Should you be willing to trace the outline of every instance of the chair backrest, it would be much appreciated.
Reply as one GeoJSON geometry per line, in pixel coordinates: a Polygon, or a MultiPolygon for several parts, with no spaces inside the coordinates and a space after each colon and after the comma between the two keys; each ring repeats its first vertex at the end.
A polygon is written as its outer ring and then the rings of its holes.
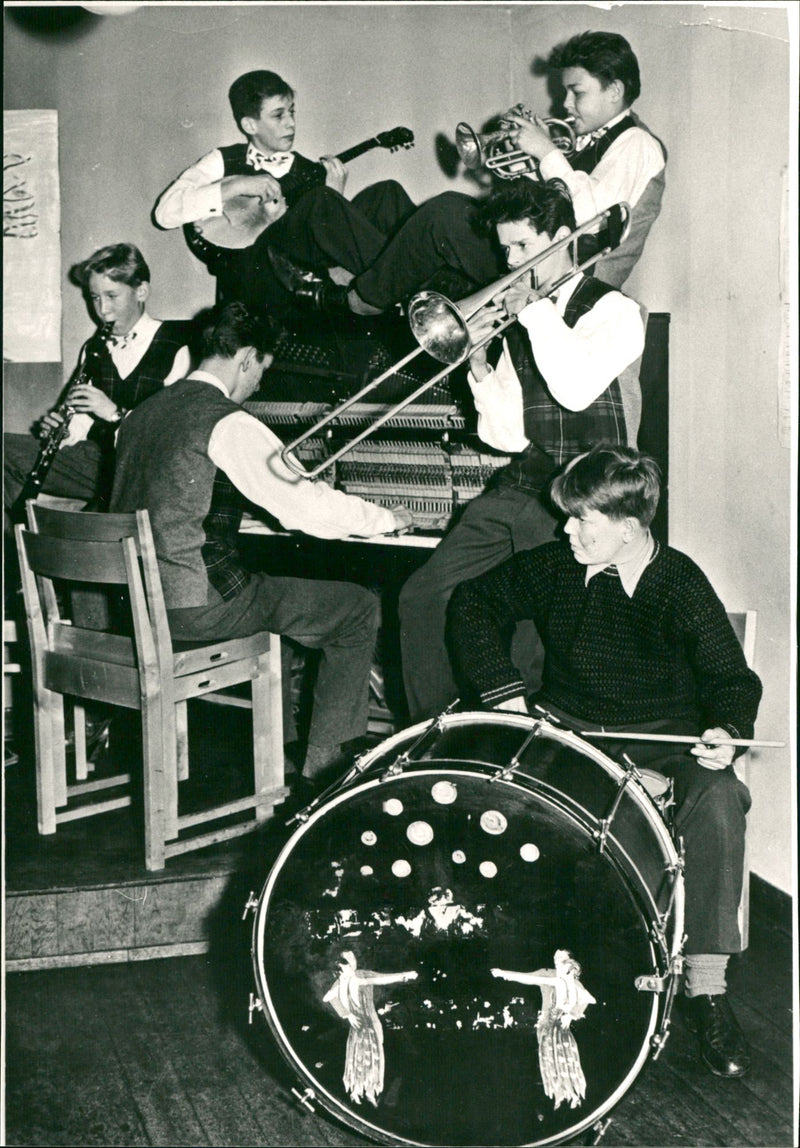
{"type": "Polygon", "coordinates": [[[754,659],[755,651],[756,628],[757,612],[753,610],[738,612],[728,612],[727,617],[742,648],[748,666],[752,668],[754,659]]]}
{"type": "Polygon", "coordinates": [[[32,640],[42,642],[46,649],[61,644],[76,652],[82,649],[89,655],[113,657],[115,648],[121,650],[126,639],[112,633],[97,633],[112,629],[102,610],[94,613],[91,625],[81,625],[81,618],[63,619],[56,582],[84,586],[126,586],[140,669],[160,676],[162,669],[171,675],[172,649],[148,513],[115,514],[68,511],[27,503],[29,530],[19,525],[16,530],[23,580],[23,588],[32,640]]]}

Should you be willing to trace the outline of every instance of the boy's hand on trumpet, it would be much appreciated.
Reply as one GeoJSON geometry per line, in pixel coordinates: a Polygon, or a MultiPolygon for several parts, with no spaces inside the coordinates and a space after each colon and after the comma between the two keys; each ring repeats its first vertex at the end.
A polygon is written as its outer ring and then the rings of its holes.
{"type": "Polygon", "coordinates": [[[555,145],[548,129],[542,118],[538,114],[529,119],[515,107],[503,115],[503,120],[510,125],[509,138],[513,146],[536,159],[540,160],[556,149],[555,145]]]}

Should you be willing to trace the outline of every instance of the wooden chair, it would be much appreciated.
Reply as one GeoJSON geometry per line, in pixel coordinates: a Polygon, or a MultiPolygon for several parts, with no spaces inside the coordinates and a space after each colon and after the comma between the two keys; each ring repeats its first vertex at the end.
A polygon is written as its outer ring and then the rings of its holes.
{"type": "MultiPolygon", "coordinates": [[[[742,647],[748,666],[753,668],[755,652],[757,611],[744,611],[742,612],[728,612],[728,619],[742,647]]],[[[746,837],[742,894],[739,909],[739,925],[743,950],[747,948],[749,940],[750,867],[749,862],[749,845],[746,837]]],[[[737,775],[745,784],[749,784],[749,753],[746,752],[736,759],[735,768],[737,775]]]]}
{"type": "Polygon", "coordinates": [[[81,736],[76,734],[77,784],[68,784],[64,734],[64,696],[78,699],[77,726],[82,724],[81,699],[90,699],[141,711],[146,868],[163,869],[166,859],[255,829],[288,794],[283,784],[283,738],[279,638],[266,632],[224,642],[174,645],[171,640],[148,514],[143,510],[129,515],[66,512],[28,504],[29,529],[16,528],[32,663],[39,833],[54,833],[59,823],[130,804],[129,791],[98,802],[93,798],[111,788],[131,787],[127,773],[88,782],[81,775],[81,736]],[[189,698],[223,701],[221,690],[250,680],[253,702],[233,701],[253,707],[254,788],[247,796],[189,814],[179,814],[179,780],[188,776],[186,705],[189,698]],[[188,836],[186,831],[210,821],[218,822],[252,809],[252,817],[188,836]],[[123,603],[128,624],[120,629],[117,615],[123,603]]]}

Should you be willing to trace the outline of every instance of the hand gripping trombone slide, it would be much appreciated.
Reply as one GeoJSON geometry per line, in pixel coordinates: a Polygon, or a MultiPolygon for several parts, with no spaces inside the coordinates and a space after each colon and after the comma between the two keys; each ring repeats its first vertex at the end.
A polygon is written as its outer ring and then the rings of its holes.
{"type": "Polygon", "coordinates": [[[456,303],[434,291],[421,291],[410,300],[408,316],[412,332],[420,345],[306,430],[280,452],[286,465],[299,476],[314,478],[448,375],[474,352],[485,346],[516,320],[516,315],[511,315],[475,344],[471,339],[467,325],[483,309],[541,263],[556,253],[572,245],[572,266],[567,274],[545,288],[550,295],[575,274],[585,270],[614,250],[627,238],[630,227],[630,207],[622,201],[601,212],[505,276],[456,303]],[[346,444],[312,469],[307,469],[292,455],[296,448],[341,416],[344,412],[403,368],[424,351],[447,366],[407,396],[389,408],[346,444]],[[581,235],[599,232],[602,236],[602,247],[582,262],[578,264],[577,241],[581,235]]]}

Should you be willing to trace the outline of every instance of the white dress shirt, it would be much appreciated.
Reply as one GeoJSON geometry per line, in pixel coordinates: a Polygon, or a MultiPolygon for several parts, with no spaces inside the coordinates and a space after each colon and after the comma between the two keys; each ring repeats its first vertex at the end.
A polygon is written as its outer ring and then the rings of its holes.
{"type": "MultiPolygon", "coordinates": [[[[225,174],[223,154],[219,149],[213,149],[184,171],[162,194],[155,208],[155,220],[162,228],[171,229],[200,220],[223,215],[221,182],[225,174]]],[[[292,167],[295,153],[280,153],[275,166],[263,166],[265,170],[280,180],[292,167]]],[[[254,166],[253,174],[257,174],[254,166]]]]}
{"type": "MultiPolygon", "coordinates": [[[[576,221],[580,225],[614,204],[623,201],[634,207],[650,181],[665,167],[665,158],[661,146],[654,136],[643,128],[636,126],[625,131],[615,139],[591,173],[574,170],[563,153],[556,148],[540,161],[539,167],[542,179],[560,178],[566,183],[572,198],[576,221]]],[[[627,109],[604,126],[610,128],[628,115],[631,109],[627,109]]],[[[588,143],[591,136],[580,136],[576,142],[579,151],[583,142],[588,143]]]]}
{"type": "MultiPolygon", "coordinates": [[[[126,379],[140,363],[151,344],[162,322],[144,312],[123,342],[115,343],[109,339],[108,346],[110,356],[121,379],[126,379]]],[[[87,438],[89,431],[96,420],[89,413],[76,413],[71,419],[68,433],[63,441],[62,446],[72,445],[87,438]]],[[[170,371],[164,381],[166,386],[187,375],[191,367],[190,353],[187,346],[183,346],[177,352],[170,371]]],[[[84,365],[87,344],[83,345],[79,360],[79,368],[84,365]]]]}
{"type": "MultiPolygon", "coordinates": [[[[391,511],[356,496],[337,491],[324,482],[298,476],[286,466],[281,456],[284,444],[268,427],[244,410],[238,410],[221,419],[213,429],[208,446],[209,458],[250,501],[263,508],[288,530],[297,530],[315,537],[333,539],[349,536],[370,537],[395,531],[398,526],[391,511]]],[[[224,384],[213,374],[198,370],[189,375],[191,379],[207,383],[228,394],[224,384]]]]}
{"type": "MultiPolygon", "coordinates": [[[[528,305],[519,313],[518,320],[527,331],[537,365],[553,398],[566,409],[573,411],[583,410],[602,394],[621,371],[640,356],[644,347],[644,328],[638,303],[618,291],[608,292],[570,329],[562,317],[569,300],[583,277],[577,274],[556,291],[555,299],[540,299],[528,305]]],[[[478,435],[489,445],[508,454],[522,452],[529,444],[524,429],[522,389],[505,340],[496,368],[478,382],[470,371],[468,377],[478,415],[478,435]]]]}

